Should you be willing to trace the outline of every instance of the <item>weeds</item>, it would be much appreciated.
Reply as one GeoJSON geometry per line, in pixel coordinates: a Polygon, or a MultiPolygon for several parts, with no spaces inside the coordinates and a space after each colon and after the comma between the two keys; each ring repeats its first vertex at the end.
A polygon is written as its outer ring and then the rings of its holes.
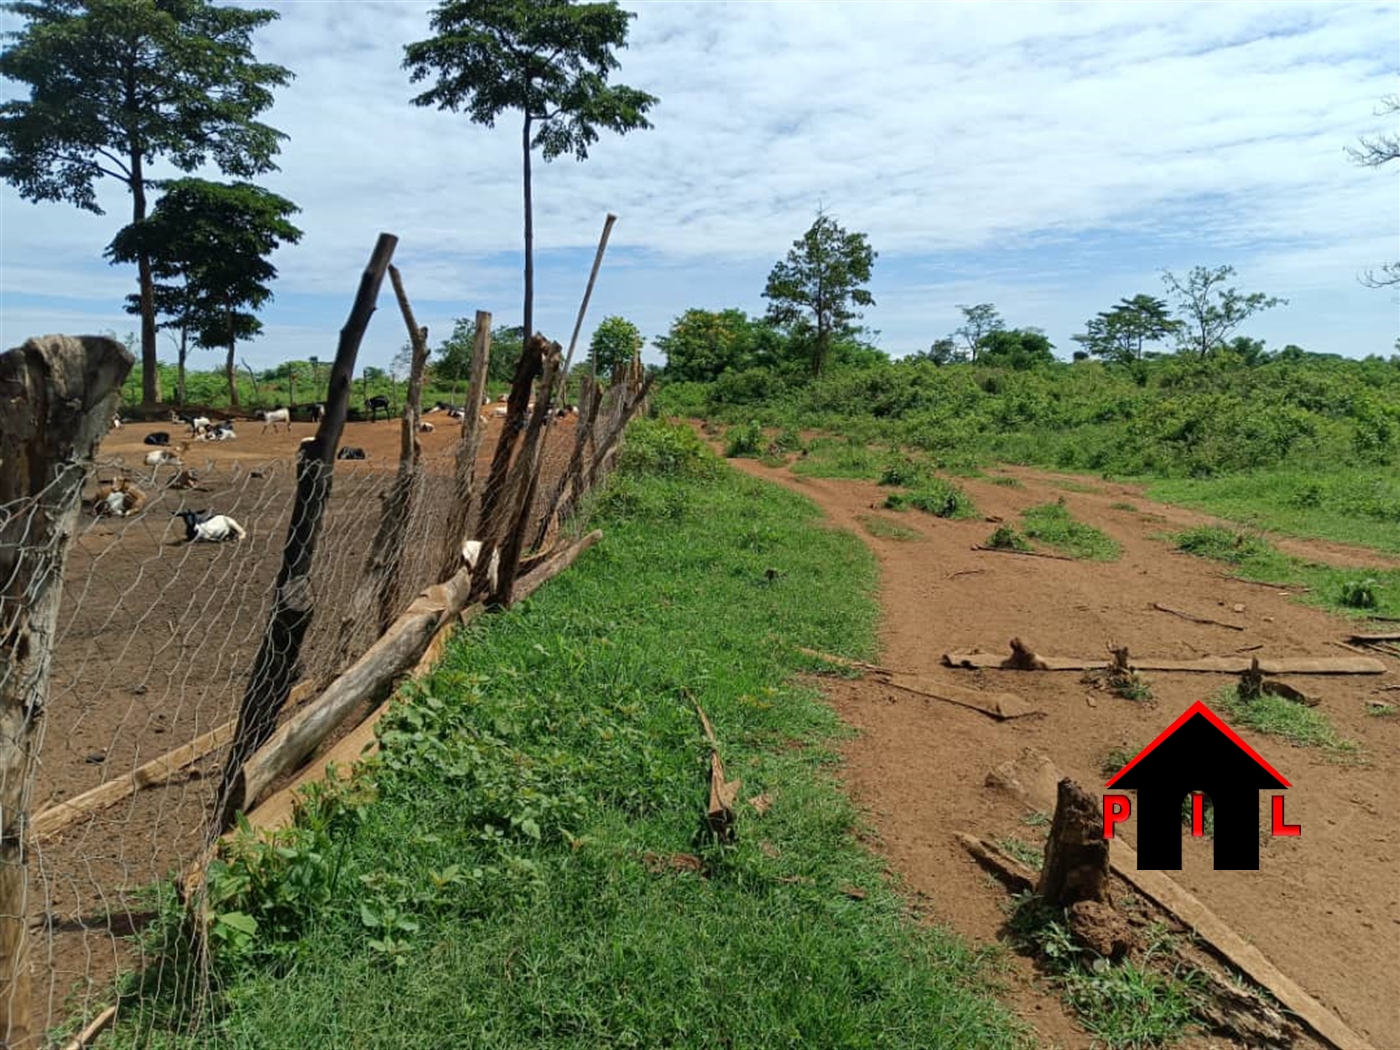
{"type": "Polygon", "coordinates": [[[1073,518],[1061,497],[1057,502],[1030,507],[1022,512],[1026,535],[1075,558],[1105,561],[1116,560],[1121,554],[1121,545],[1099,530],[1073,518]]]}
{"type": "Polygon", "coordinates": [[[1010,526],[1003,524],[998,526],[989,536],[986,541],[986,545],[995,549],[1012,550],[1027,552],[1032,551],[1032,545],[1017,530],[1010,526]]]}
{"type": "Polygon", "coordinates": [[[960,487],[953,483],[939,478],[933,478],[921,484],[919,488],[906,493],[891,493],[886,499],[884,505],[887,509],[902,510],[911,507],[940,518],[951,519],[963,519],[976,517],[978,513],[972,501],[960,487]]]}
{"type": "Polygon", "coordinates": [[[1039,848],[1019,838],[1011,836],[1007,836],[996,840],[995,845],[1004,852],[1030,869],[1038,871],[1043,867],[1043,848],[1039,848]]]}
{"type": "Polygon", "coordinates": [[[1012,476],[1006,475],[1000,475],[992,478],[991,483],[998,486],[1019,489],[1024,489],[1024,484],[1018,479],[1012,476]]]}
{"type": "Polygon", "coordinates": [[[872,536],[879,538],[900,541],[909,541],[921,539],[921,534],[915,530],[876,515],[861,515],[857,519],[864,529],[872,536]]]}
{"type": "Polygon", "coordinates": [[[1310,707],[1267,693],[1250,700],[1243,700],[1236,686],[1228,686],[1216,693],[1208,706],[1231,721],[1266,735],[1279,736],[1300,747],[1313,747],[1340,752],[1354,752],[1357,746],[1352,742],[1341,739],[1320,709],[1310,707]]]}

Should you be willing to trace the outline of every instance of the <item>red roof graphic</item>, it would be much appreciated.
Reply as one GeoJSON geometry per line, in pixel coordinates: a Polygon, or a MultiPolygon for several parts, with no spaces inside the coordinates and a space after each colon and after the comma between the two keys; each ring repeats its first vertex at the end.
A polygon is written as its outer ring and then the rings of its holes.
{"type": "Polygon", "coordinates": [[[1106,783],[1105,787],[1111,787],[1122,777],[1195,715],[1200,714],[1216,728],[1225,734],[1229,740],[1286,787],[1291,784],[1201,701],[1197,701],[1160,734],[1106,783]]]}

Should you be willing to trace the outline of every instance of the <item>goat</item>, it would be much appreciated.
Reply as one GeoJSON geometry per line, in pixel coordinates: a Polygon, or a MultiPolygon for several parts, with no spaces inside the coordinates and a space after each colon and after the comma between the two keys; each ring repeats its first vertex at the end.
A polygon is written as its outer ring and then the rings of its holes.
{"type": "Polygon", "coordinates": [[[376,395],[365,400],[365,410],[371,414],[371,422],[376,421],[378,411],[384,411],[387,420],[389,412],[389,402],[387,397],[382,395],[376,395]]]}
{"type": "Polygon", "coordinates": [[[326,407],[324,403],[315,403],[311,406],[310,413],[310,418],[313,423],[320,423],[323,419],[325,415],[326,407]]]}
{"type": "Polygon", "coordinates": [[[268,426],[272,426],[274,433],[278,432],[278,424],[285,424],[290,432],[290,411],[284,407],[272,410],[261,410],[257,413],[264,423],[261,433],[265,433],[268,426]]]}
{"type": "Polygon", "coordinates": [[[508,409],[506,405],[497,405],[492,410],[492,415],[495,417],[504,417],[508,414],[508,409]]]}
{"type": "Polygon", "coordinates": [[[199,487],[199,480],[195,472],[182,467],[175,473],[167,484],[167,488],[180,489],[193,489],[199,487]]]}
{"type": "Polygon", "coordinates": [[[422,414],[425,415],[441,411],[453,411],[452,406],[445,402],[441,401],[437,401],[433,406],[427,409],[423,410],[422,414]]]}
{"type": "Polygon", "coordinates": [[[125,477],[121,477],[100,489],[93,506],[94,514],[98,516],[107,515],[125,517],[137,512],[146,501],[146,495],[125,477]]]}
{"type": "Polygon", "coordinates": [[[206,416],[199,416],[188,419],[191,436],[197,436],[210,429],[213,425],[212,420],[206,416]]]}
{"type": "Polygon", "coordinates": [[[224,420],[199,435],[199,440],[212,441],[221,441],[233,439],[237,437],[232,420],[224,420]]]}
{"type": "Polygon", "coordinates": [[[163,431],[157,431],[146,435],[143,439],[143,443],[147,445],[158,446],[165,446],[169,444],[170,436],[169,432],[163,431]]]}
{"type": "Polygon", "coordinates": [[[337,451],[336,458],[340,460],[364,460],[368,458],[363,448],[350,446],[344,446],[337,451]]]}
{"type": "Polygon", "coordinates": [[[114,415],[111,425],[112,429],[120,429],[123,424],[119,415],[114,415]]]}
{"type": "Polygon", "coordinates": [[[247,531],[231,517],[222,514],[210,515],[207,510],[201,511],[182,510],[174,512],[171,516],[181,518],[185,524],[187,542],[221,542],[231,537],[241,540],[247,535],[247,531]]]}
{"type": "Polygon", "coordinates": [[[424,421],[420,421],[417,426],[418,431],[421,433],[432,432],[435,428],[432,423],[424,421]]]}

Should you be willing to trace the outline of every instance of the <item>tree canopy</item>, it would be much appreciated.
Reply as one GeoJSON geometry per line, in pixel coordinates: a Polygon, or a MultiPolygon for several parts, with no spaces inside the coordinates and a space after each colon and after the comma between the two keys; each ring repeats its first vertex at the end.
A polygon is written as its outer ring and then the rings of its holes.
{"type": "Polygon", "coordinates": [[[457,112],[465,110],[473,122],[490,128],[505,111],[519,111],[522,121],[522,167],[525,245],[523,331],[533,333],[533,228],[531,150],[538,148],[546,161],[570,153],[582,162],[603,128],[620,134],[651,126],[645,115],[658,99],[626,85],[609,85],[608,77],[619,65],[613,49],[625,47],[631,15],[614,2],[576,3],[569,0],[443,0],[429,16],[433,37],[405,46],[404,66],[414,84],[435,78],[434,85],[413,98],[413,104],[457,112]]]}
{"type": "MultiPolygon", "coordinates": [[[[13,44],[0,54],[0,75],[28,86],[29,98],[0,103],[0,175],[30,201],[63,201],[102,215],[95,186],[102,177],[121,181],[132,194],[132,223],[146,218],[147,166],[160,159],[187,173],[207,164],[244,179],[270,170],[284,135],[255,118],[273,103],[272,88],[286,84],[293,75],[281,66],[255,62],[251,41],[253,31],[279,17],[275,11],[210,3],[205,0],[36,0],[6,4],[5,10],[26,20],[23,28],[8,35],[13,44]]],[[[155,304],[149,259],[138,251],[143,391],[146,402],[158,401],[155,304]]]]}
{"type": "MultiPolygon", "coordinates": [[[[434,369],[437,379],[452,382],[466,382],[470,377],[476,327],[474,318],[459,317],[455,319],[452,331],[439,345],[434,369]]],[[[487,376],[489,381],[496,383],[508,383],[511,379],[523,348],[520,328],[503,324],[494,326],[491,331],[491,342],[487,376]]]]}
{"type": "Polygon", "coordinates": [[[1263,310],[1286,304],[1288,300],[1259,293],[1242,293],[1233,287],[1224,287],[1225,282],[1236,273],[1229,265],[1215,268],[1196,266],[1182,280],[1170,271],[1164,272],[1163,280],[1167,288],[1177,299],[1177,308],[1183,320],[1177,334],[1183,349],[1203,357],[1224,345],[1232,334],[1250,317],[1263,310]]]}
{"type": "MultiPolygon", "coordinates": [[[[234,374],[235,343],[257,335],[263,327],[254,312],[273,297],[269,286],[278,274],[268,257],[280,244],[299,242],[302,232],[288,218],[300,210],[291,201],[248,182],[226,184],[188,177],[164,183],[164,193],[147,219],[128,225],[116,235],[106,253],[114,263],[133,261],[144,254],[151,265],[156,312],[170,319],[167,325],[193,337],[196,346],[207,348],[227,347],[226,371],[232,407],[239,404],[234,374]]],[[[140,312],[140,296],[128,297],[128,312],[140,312]]]]}
{"type": "Polygon", "coordinates": [[[961,339],[967,359],[975,362],[988,336],[1005,328],[1005,323],[995,306],[989,302],[971,306],[957,304],[964,317],[964,323],[954,331],[953,336],[961,339]]]}
{"type": "Polygon", "coordinates": [[[1170,317],[1168,303],[1143,293],[1130,298],[1124,298],[1111,310],[1102,312],[1086,323],[1086,332],[1071,337],[1083,346],[1088,354],[1118,363],[1126,363],[1144,358],[1146,344],[1159,341],[1180,329],[1180,323],[1170,317]]]}
{"type": "Polygon", "coordinates": [[[742,310],[733,308],[717,311],[691,308],[675,319],[666,335],[658,337],[653,341],[667,359],[663,375],[674,381],[710,382],[727,372],[738,372],[758,365],[775,363],[780,353],[781,337],[769,326],[760,320],[752,319],[742,310]]]}
{"type": "Polygon", "coordinates": [[[645,343],[643,337],[636,325],[620,316],[609,316],[599,323],[590,341],[590,354],[597,376],[610,376],[618,365],[630,363],[645,343]]]}
{"type": "Polygon", "coordinates": [[[852,321],[862,316],[853,307],[874,305],[872,294],[863,286],[869,282],[876,253],[871,249],[866,234],[848,232],[830,216],[820,211],[810,229],[794,243],[786,258],[773,267],[762,295],[770,301],[767,319],[788,329],[792,336],[808,345],[811,374],[819,375],[828,362],[833,339],[850,333],[852,321]]]}

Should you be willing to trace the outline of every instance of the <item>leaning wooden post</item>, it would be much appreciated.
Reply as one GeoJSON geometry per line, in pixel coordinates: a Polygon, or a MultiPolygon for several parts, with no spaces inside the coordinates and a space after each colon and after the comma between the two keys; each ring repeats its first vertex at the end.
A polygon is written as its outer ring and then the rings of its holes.
{"type": "MultiPolygon", "coordinates": [[[[520,359],[514,372],[504,425],[497,442],[482,498],[480,530],[483,536],[498,539],[501,533],[500,518],[503,503],[508,495],[506,482],[517,440],[528,424],[527,416],[533,383],[542,372],[545,350],[549,344],[542,335],[526,333],[520,359]]],[[[483,557],[489,557],[492,551],[483,549],[483,557]]]]}
{"type": "Polygon", "coordinates": [[[586,451],[601,393],[593,376],[586,374],[581,381],[578,412],[575,418],[575,435],[574,446],[566,467],[556,483],[539,522],[532,546],[538,549],[545,543],[550,525],[557,514],[561,519],[566,516],[572,505],[574,492],[582,472],[586,451]]]}
{"type": "Polygon", "coordinates": [[[330,494],[335,453],[346,421],[357,351],[374,310],[383,278],[397,243],[396,236],[381,233],[365,270],[347,322],[341,330],[336,357],[332,366],[324,416],[314,438],[299,449],[297,483],[281,568],[276,581],[272,611],[240,709],[237,727],[220,788],[216,830],[228,830],[243,805],[243,763],[275,730],[277,717],[291,690],[303,640],[314,613],[309,577],[323,513],[330,494]]]}
{"type": "Polygon", "coordinates": [[[98,444],[111,425],[121,386],[135,361],[120,343],[104,337],[52,335],[34,338],[0,356],[0,1045],[15,1050],[39,1045],[42,1025],[35,1027],[30,1000],[27,949],[27,810],[36,760],[37,730],[48,695],[50,665],[69,541],[77,527],[81,490],[98,444]]]}
{"type": "MultiPolygon", "coordinates": [[[[567,379],[581,329],[601,265],[611,230],[617,219],[615,214],[607,213],[605,222],[584,294],[582,299],[561,373],[561,383],[567,383],[567,379]]],[[[596,360],[590,352],[590,370],[596,373],[596,360]]]]}
{"type": "Polygon", "coordinates": [[[438,575],[439,582],[450,579],[462,565],[462,548],[470,522],[475,493],[475,467],[482,435],[481,410],[487,382],[491,340],[491,312],[477,311],[468,399],[456,453],[454,499],[449,511],[438,575]]]}

